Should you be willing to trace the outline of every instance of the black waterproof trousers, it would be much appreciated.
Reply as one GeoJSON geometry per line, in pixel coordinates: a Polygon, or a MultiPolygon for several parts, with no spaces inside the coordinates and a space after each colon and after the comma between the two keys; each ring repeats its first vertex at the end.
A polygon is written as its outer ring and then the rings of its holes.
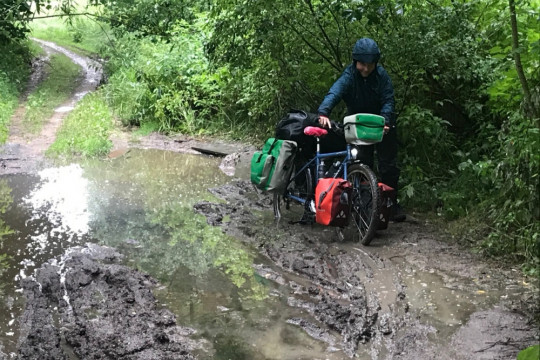
{"type": "Polygon", "coordinates": [[[359,159],[371,168],[375,170],[374,165],[374,152],[376,149],[377,157],[377,171],[381,181],[395,189],[397,194],[398,186],[398,182],[400,174],[400,170],[397,164],[398,142],[396,128],[392,128],[388,133],[383,136],[383,140],[379,143],[372,145],[358,146],[359,152],[359,159]]]}

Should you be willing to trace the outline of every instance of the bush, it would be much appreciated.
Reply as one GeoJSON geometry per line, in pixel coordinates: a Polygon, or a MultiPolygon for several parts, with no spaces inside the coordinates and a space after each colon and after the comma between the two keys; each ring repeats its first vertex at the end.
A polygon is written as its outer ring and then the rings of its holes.
{"type": "Polygon", "coordinates": [[[402,188],[401,196],[409,205],[426,208],[433,208],[437,199],[441,199],[441,186],[455,175],[453,170],[456,159],[455,136],[447,130],[448,122],[434,115],[432,111],[416,106],[409,106],[400,116],[398,120],[399,125],[398,129],[400,140],[402,145],[399,152],[401,163],[404,164],[402,171],[401,182],[407,184],[402,188]]]}
{"type": "Polygon", "coordinates": [[[112,74],[105,89],[106,97],[125,124],[141,125],[145,122],[158,122],[161,130],[165,132],[178,131],[189,133],[203,133],[216,126],[212,123],[221,120],[214,115],[221,113],[223,106],[219,96],[221,83],[228,75],[227,69],[211,70],[203,50],[203,34],[184,23],[180,23],[171,30],[172,35],[170,42],[154,38],[139,38],[134,34],[127,34],[121,38],[115,48],[115,55],[108,64],[108,71],[112,74]]]}

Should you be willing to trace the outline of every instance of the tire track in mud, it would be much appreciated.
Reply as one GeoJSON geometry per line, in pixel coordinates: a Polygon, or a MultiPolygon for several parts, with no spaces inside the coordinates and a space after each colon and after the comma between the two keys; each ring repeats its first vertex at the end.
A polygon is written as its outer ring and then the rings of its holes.
{"type": "MultiPolygon", "coordinates": [[[[209,223],[216,225],[221,225],[218,220],[228,213],[236,224],[226,228],[226,231],[255,245],[259,251],[285,272],[284,278],[288,278],[290,273],[299,275],[304,281],[288,280],[295,292],[287,298],[288,305],[305,309],[318,323],[308,319],[289,319],[289,323],[300,326],[309,334],[315,333],[317,338],[328,343],[329,347],[341,349],[348,357],[354,357],[358,350],[358,346],[392,333],[404,323],[410,324],[408,304],[405,300],[405,292],[399,273],[384,259],[358,248],[357,244],[345,244],[341,247],[336,241],[337,235],[332,229],[297,225],[282,224],[272,227],[260,227],[256,225],[257,231],[252,231],[257,220],[254,215],[241,209],[248,201],[241,199],[244,194],[254,195],[250,185],[237,183],[238,189],[231,185],[211,191],[216,195],[227,200],[229,204],[198,203],[194,208],[208,217],[209,223]],[[386,289],[376,289],[377,284],[385,284],[386,289]],[[337,333],[341,340],[336,341],[332,333],[337,333]],[[237,192],[240,196],[229,195],[237,192]],[[231,216],[230,209],[235,209],[231,216]]],[[[271,201],[262,196],[253,203],[258,210],[269,210],[271,201]]],[[[368,351],[375,354],[379,351],[374,348],[368,351]]],[[[422,327],[419,331],[425,332],[430,328],[422,327]]]]}
{"type": "Polygon", "coordinates": [[[26,90],[21,98],[21,103],[12,118],[8,140],[0,153],[0,174],[8,174],[34,171],[43,166],[46,161],[43,154],[56,138],[56,133],[65,117],[86,94],[95,90],[101,81],[102,69],[99,63],[87,57],[82,56],[50,42],[37,39],[32,39],[42,47],[46,54],[44,58],[40,58],[36,61],[26,90]],[[22,122],[24,116],[27,97],[44,78],[44,67],[53,53],[59,53],[66,56],[81,67],[81,75],[79,79],[79,84],[68,100],[55,109],[54,115],[45,122],[40,134],[33,136],[25,134],[22,122]]]}
{"type": "Polygon", "coordinates": [[[333,229],[316,226],[291,225],[282,220],[279,224],[273,223],[268,216],[271,211],[271,198],[260,193],[247,181],[238,181],[209,191],[227,203],[199,202],[194,210],[206,216],[209,224],[223,227],[224,231],[251,245],[275,264],[276,269],[255,265],[260,275],[290,287],[290,293],[282,295],[290,306],[304,309],[311,317],[290,319],[286,322],[299,326],[315,338],[328,343],[328,352],[341,351],[350,358],[375,359],[515,359],[518,348],[524,348],[538,340],[538,331],[527,316],[504,309],[513,305],[491,300],[483,304],[484,298],[470,300],[459,293],[471,293],[497,286],[496,273],[473,257],[462,253],[457,248],[438,241],[421,224],[413,222],[391,225],[394,229],[385,231],[368,248],[355,243],[341,242],[333,229]],[[463,296],[463,305],[470,301],[475,304],[464,315],[466,323],[448,324],[433,318],[433,305],[439,289],[417,275],[423,270],[441,278],[442,295],[438,301],[444,306],[444,301],[456,301],[445,296],[463,296]],[[482,281],[476,279],[479,275],[492,273],[482,281]],[[230,220],[225,223],[221,220],[225,217],[230,220]],[[421,296],[414,295],[418,288],[421,296]],[[497,349],[489,346],[495,342],[497,349]]]}

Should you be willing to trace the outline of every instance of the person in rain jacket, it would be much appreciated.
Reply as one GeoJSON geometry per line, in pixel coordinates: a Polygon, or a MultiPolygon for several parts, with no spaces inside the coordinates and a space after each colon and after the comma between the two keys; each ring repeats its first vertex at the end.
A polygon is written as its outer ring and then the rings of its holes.
{"type": "MultiPolygon", "coordinates": [[[[359,157],[362,162],[373,168],[374,149],[376,149],[378,160],[378,169],[382,182],[394,188],[397,193],[400,170],[397,165],[397,157],[398,145],[394,112],[395,103],[394,96],[394,91],[390,77],[384,68],[378,64],[380,57],[380,51],[376,42],[369,38],[361,38],[354,45],[352,55],[353,62],[345,69],[340,77],[332,86],[318,108],[319,122],[323,127],[332,127],[329,117],[332,110],[342,99],[345,103],[348,115],[360,113],[369,113],[383,116],[385,120],[384,134],[382,142],[372,145],[360,147],[359,157]]],[[[405,216],[396,203],[392,210],[391,220],[398,221],[405,221],[405,216]]]]}

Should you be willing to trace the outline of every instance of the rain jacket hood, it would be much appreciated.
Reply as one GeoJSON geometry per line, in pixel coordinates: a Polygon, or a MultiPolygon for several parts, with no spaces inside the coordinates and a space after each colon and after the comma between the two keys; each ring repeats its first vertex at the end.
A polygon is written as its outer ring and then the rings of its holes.
{"type": "Polygon", "coordinates": [[[359,61],[365,63],[376,63],[380,58],[380,51],[378,46],[376,42],[369,38],[361,38],[354,44],[352,56],[354,61],[359,61]]]}

